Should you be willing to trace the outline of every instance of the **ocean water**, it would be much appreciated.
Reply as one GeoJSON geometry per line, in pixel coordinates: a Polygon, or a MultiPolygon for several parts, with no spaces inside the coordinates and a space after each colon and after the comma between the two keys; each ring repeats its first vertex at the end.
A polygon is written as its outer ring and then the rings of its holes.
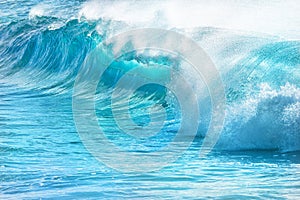
{"type": "MultiPolygon", "coordinates": [[[[300,199],[300,35],[299,6],[297,1],[256,2],[240,1],[209,2],[131,1],[38,1],[38,0],[0,1],[0,199],[300,199]],[[75,93],[74,84],[78,83],[78,74],[97,74],[88,66],[102,42],[118,34],[140,28],[157,28],[171,31],[189,38],[201,47],[211,59],[220,75],[225,93],[225,107],[223,111],[225,116],[221,131],[211,152],[199,157],[208,131],[213,125],[214,103],[211,98],[209,84],[194,74],[190,64],[180,57],[160,49],[130,51],[115,59],[104,72],[96,85],[93,78],[84,79],[77,85],[82,93],[75,93]],[[142,80],[174,81],[169,75],[173,69],[191,85],[198,107],[192,103],[181,106],[180,94],[171,92],[165,85],[147,84],[132,91],[134,84],[142,80]],[[89,123],[94,117],[108,141],[122,150],[115,152],[103,142],[91,143],[86,139],[93,130],[89,123]],[[85,104],[90,98],[85,91],[95,84],[95,115],[85,115],[89,108],[85,104]],[[144,156],[159,151],[172,142],[176,148],[166,149],[150,161],[144,156]],[[185,119],[183,134],[179,140],[173,140],[185,119]],[[142,159],[137,161],[125,156],[122,152],[128,152],[142,159]],[[166,163],[168,155],[177,155],[166,163]],[[149,127],[146,132],[138,128],[149,127]],[[123,79],[127,83],[117,85],[123,79]],[[128,123],[127,115],[133,120],[128,123]],[[194,134],[195,122],[198,129],[194,134]],[[83,103],[76,107],[76,101],[83,103]],[[163,124],[159,123],[164,116],[163,124]],[[128,90],[131,95],[128,100],[128,90]]],[[[190,94],[175,80],[175,85],[188,102],[190,94]]],[[[156,42],[167,45],[167,40],[157,36],[156,42]]],[[[127,44],[134,46],[136,38],[129,38],[127,44]]],[[[107,52],[103,51],[101,56],[112,56],[113,50],[107,52]]]]}

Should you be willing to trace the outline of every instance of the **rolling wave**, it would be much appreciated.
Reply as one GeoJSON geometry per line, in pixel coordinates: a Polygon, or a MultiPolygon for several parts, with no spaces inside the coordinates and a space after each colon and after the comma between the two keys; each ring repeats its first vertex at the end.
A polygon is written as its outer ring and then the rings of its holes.
{"type": "MultiPolygon", "coordinates": [[[[241,150],[268,149],[284,151],[296,151],[300,150],[300,56],[300,42],[282,39],[271,36],[252,33],[248,35],[244,32],[208,27],[203,28],[196,27],[188,29],[171,29],[188,35],[204,48],[214,61],[222,76],[226,92],[227,103],[225,124],[224,129],[216,147],[228,150],[241,150]]],[[[116,32],[128,29],[129,25],[124,22],[102,18],[92,19],[84,18],[63,20],[56,16],[45,16],[36,9],[30,12],[30,19],[21,19],[0,25],[0,81],[1,87],[17,86],[29,97],[34,95],[61,96],[72,94],[72,89],[77,73],[88,54],[104,40],[116,32]]],[[[115,61],[105,73],[98,86],[97,93],[97,115],[102,124],[108,129],[117,130],[112,128],[113,120],[110,104],[112,89],[119,79],[131,69],[141,66],[148,69],[140,72],[139,76],[168,78],[164,70],[157,70],[157,66],[163,66],[171,68],[178,68],[180,72],[195,84],[195,92],[199,99],[199,107],[202,112],[198,135],[204,137],[210,121],[211,105],[206,86],[202,80],[195,80],[192,72],[188,71],[183,61],[179,58],[164,53],[134,52],[115,61]]],[[[171,132],[176,130],[180,121],[180,109],[174,97],[167,92],[166,88],[156,85],[148,85],[135,92],[131,100],[130,109],[133,120],[141,125],[149,123],[150,118],[147,113],[147,108],[151,105],[161,105],[167,109],[168,117],[163,132],[171,132]]],[[[122,109],[124,104],[122,95],[118,95],[118,112],[127,112],[122,109]]],[[[1,90],[2,95],[10,95],[17,91],[1,90]]],[[[132,75],[132,81],[139,78],[137,75],[132,75]]],[[[157,110],[157,119],[162,114],[157,110]]],[[[162,137],[171,137],[163,133],[162,137]]]]}

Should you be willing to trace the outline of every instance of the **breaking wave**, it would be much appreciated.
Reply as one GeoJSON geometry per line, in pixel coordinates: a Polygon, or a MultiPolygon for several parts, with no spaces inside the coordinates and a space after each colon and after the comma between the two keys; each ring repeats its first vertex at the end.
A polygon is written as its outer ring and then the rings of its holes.
{"type": "MultiPolygon", "coordinates": [[[[209,27],[182,27],[157,23],[162,27],[187,35],[197,42],[210,56],[216,65],[222,77],[226,91],[226,116],[224,128],[216,148],[228,150],[251,150],[256,149],[290,151],[300,151],[300,41],[287,40],[266,34],[246,33],[242,31],[231,31],[226,27],[219,28],[209,27]]],[[[39,5],[30,10],[27,17],[16,20],[7,21],[0,26],[0,81],[1,87],[21,88],[17,90],[10,89],[2,90],[0,95],[22,95],[29,98],[44,96],[53,96],[58,97],[72,94],[72,89],[77,73],[88,54],[104,40],[119,32],[130,29],[133,24],[146,23],[131,19],[129,14],[125,20],[109,17],[110,10],[106,10],[105,15],[96,16],[89,12],[90,7],[99,4],[88,2],[78,9],[79,15],[74,17],[64,16],[54,12],[46,5],[39,5]]],[[[201,113],[201,119],[198,132],[199,137],[204,137],[210,121],[211,105],[207,88],[202,80],[196,80],[181,59],[165,52],[140,52],[136,51],[124,56],[114,62],[106,72],[98,85],[97,94],[97,115],[103,126],[114,131],[109,97],[114,86],[122,76],[130,70],[140,65],[148,70],[141,71],[139,76],[168,78],[165,70],[159,70],[158,66],[166,66],[166,68],[176,68],[195,85],[195,92],[199,99],[199,106],[201,113]]],[[[172,135],[172,130],[178,129],[180,118],[180,109],[176,102],[176,98],[167,92],[166,88],[156,85],[148,85],[135,92],[131,100],[130,109],[133,120],[140,125],[149,123],[149,117],[146,110],[151,105],[161,105],[166,108],[168,114],[165,129],[165,134],[161,135],[167,142],[172,135]]],[[[123,112],[122,94],[118,100],[118,112],[123,112]]],[[[165,15],[154,8],[156,15],[165,15]]],[[[117,6],[129,7],[126,2],[117,6]]],[[[132,75],[132,81],[136,79],[139,75],[132,75]]],[[[156,19],[148,18],[154,23],[156,19]]]]}

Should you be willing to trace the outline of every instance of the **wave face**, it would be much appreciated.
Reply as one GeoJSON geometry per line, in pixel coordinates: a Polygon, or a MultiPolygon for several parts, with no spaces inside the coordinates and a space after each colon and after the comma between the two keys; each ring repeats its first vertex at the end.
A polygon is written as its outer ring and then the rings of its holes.
{"type": "MultiPolygon", "coordinates": [[[[180,27],[170,24],[155,23],[155,19],[148,19],[152,22],[151,26],[165,27],[188,36],[198,43],[209,55],[217,67],[223,80],[226,92],[226,117],[224,127],[216,148],[227,150],[256,150],[254,149],[289,151],[300,151],[300,42],[296,40],[289,40],[265,34],[241,31],[232,31],[226,28],[201,27],[180,27]]],[[[65,8],[55,13],[55,5],[38,4],[29,10],[23,10],[24,16],[2,16],[0,31],[0,96],[20,96],[28,98],[50,97],[57,98],[71,96],[74,82],[77,74],[88,54],[104,40],[117,33],[128,30],[146,22],[134,21],[130,17],[123,20],[101,15],[96,17],[89,9],[92,5],[100,6],[95,2],[89,2],[82,5],[73,5],[77,14],[64,12],[65,8]]],[[[106,131],[113,133],[118,129],[114,123],[110,103],[112,89],[121,77],[131,69],[141,66],[146,66],[150,69],[132,77],[132,82],[140,76],[168,78],[165,71],[157,70],[157,66],[165,66],[171,68],[176,68],[195,85],[195,93],[198,97],[201,113],[198,136],[204,138],[208,128],[211,112],[211,104],[206,86],[202,80],[195,80],[192,73],[188,71],[182,59],[173,56],[166,53],[140,52],[136,51],[126,55],[115,61],[105,72],[98,86],[96,95],[97,117],[106,131]]],[[[181,114],[178,103],[172,94],[169,94],[166,88],[156,85],[148,85],[141,88],[132,95],[130,106],[130,110],[133,121],[140,125],[148,124],[150,119],[147,110],[150,105],[160,105],[167,109],[167,120],[160,136],[165,139],[157,147],[159,148],[171,140],[180,123],[181,114]]],[[[128,112],[121,108],[124,104],[121,94],[118,98],[118,112],[128,112]]],[[[121,136],[115,138],[115,143],[128,141],[120,141],[121,136]]],[[[167,16],[153,8],[155,13],[167,16]]],[[[146,146],[155,146],[154,143],[149,144],[144,141],[146,146]]],[[[123,6],[127,9],[128,5],[124,2],[123,6]]],[[[157,111],[157,118],[162,114],[157,111]]]]}

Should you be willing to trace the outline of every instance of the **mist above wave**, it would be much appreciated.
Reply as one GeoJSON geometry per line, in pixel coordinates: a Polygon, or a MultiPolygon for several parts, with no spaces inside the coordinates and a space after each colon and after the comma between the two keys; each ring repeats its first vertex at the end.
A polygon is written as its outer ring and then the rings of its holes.
{"type": "Polygon", "coordinates": [[[280,36],[289,39],[300,39],[299,28],[300,27],[299,14],[300,5],[296,0],[269,2],[263,2],[259,1],[255,2],[239,1],[230,0],[224,1],[186,1],[182,0],[170,1],[166,0],[160,1],[137,1],[133,0],[119,1],[102,1],[92,0],[83,4],[79,12],[79,16],[91,20],[103,19],[108,20],[121,21],[131,25],[135,25],[147,27],[174,28],[214,27],[219,28],[252,32],[256,32],[280,36]]]}

